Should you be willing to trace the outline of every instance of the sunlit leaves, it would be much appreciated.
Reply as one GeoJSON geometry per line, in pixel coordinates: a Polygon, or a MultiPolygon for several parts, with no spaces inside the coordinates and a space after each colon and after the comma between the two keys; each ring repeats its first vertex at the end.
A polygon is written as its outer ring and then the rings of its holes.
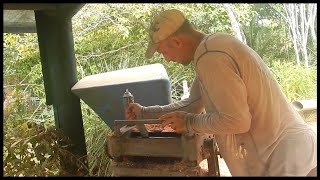
{"type": "Polygon", "coordinates": [[[290,101],[300,100],[307,99],[315,99],[317,96],[317,75],[316,71],[317,71],[315,67],[305,68],[307,67],[296,65],[295,63],[289,62],[280,62],[274,61],[271,66],[274,71],[280,76],[279,81],[282,90],[286,95],[290,101]]]}

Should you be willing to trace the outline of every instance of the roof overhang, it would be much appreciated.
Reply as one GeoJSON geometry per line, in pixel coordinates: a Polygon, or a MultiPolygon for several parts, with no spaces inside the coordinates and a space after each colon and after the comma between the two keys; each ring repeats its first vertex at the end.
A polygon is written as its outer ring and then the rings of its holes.
{"type": "Polygon", "coordinates": [[[57,15],[64,18],[71,18],[86,4],[74,3],[3,3],[3,33],[37,33],[35,20],[34,11],[42,11],[48,13],[48,15],[57,15]]]}

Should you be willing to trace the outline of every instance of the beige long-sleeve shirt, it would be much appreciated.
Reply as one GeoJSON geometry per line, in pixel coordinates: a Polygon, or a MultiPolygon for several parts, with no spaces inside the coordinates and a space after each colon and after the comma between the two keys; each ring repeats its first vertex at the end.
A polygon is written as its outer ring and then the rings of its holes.
{"type": "Polygon", "coordinates": [[[232,36],[224,33],[218,33],[204,38],[196,50],[193,63],[196,76],[191,88],[189,97],[178,102],[163,106],[151,106],[143,108],[142,117],[147,118],[157,118],[163,114],[177,110],[189,112],[184,119],[191,132],[213,134],[216,139],[220,152],[233,176],[304,176],[317,165],[317,153],[316,134],[304,121],[288,101],[266,65],[256,52],[232,36]]]}

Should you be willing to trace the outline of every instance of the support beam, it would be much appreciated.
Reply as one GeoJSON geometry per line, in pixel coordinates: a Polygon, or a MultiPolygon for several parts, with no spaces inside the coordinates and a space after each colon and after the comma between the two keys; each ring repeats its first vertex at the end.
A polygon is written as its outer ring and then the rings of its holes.
{"type": "MultiPolygon", "coordinates": [[[[41,61],[45,87],[47,98],[47,104],[53,104],[56,127],[64,132],[72,141],[75,146],[72,148],[72,152],[80,157],[85,157],[87,155],[83,124],[80,102],[80,99],[71,92],[71,89],[77,81],[76,65],[73,39],[71,18],[63,18],[58,15],[60,13],[48,13],[44,11],[35,11],[35,18],[36,22],[41,61]]],[[[64,167],[72,174],[77,175],[75,171],[74,167],[64,167]]],[[[86,157],[83,163],[87,166],[86,157]]],[[[63,165],[66,162],[62,162],[63,165]]]]}
{"type": "Polygon", "coordinates": [[[34,16],[34,11],[32,10],[3,10],[3,32],[6,33],[36,33],[36,28],[34,16]]]}
{"type": "Polygon", "coordinates": [[[6,10],[55,10],[57,5],[58,4],[52,3],[54,4],[50,3],[4,3],[3,5],[3,9],[6,10]]]}

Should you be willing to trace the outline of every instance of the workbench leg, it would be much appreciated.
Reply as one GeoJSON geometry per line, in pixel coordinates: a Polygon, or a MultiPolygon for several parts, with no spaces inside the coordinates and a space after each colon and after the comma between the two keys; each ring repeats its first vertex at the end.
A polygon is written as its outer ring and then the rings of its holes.
{"type": "Polygon", "coordinates": [[[213,139],[207,139],[204,141],[204,145],[206,150],[209,154],[207,157],[208,169],[208,176],[220,176],[219,164],[218,159],[218,149],[216,143],[213,139]]]}

